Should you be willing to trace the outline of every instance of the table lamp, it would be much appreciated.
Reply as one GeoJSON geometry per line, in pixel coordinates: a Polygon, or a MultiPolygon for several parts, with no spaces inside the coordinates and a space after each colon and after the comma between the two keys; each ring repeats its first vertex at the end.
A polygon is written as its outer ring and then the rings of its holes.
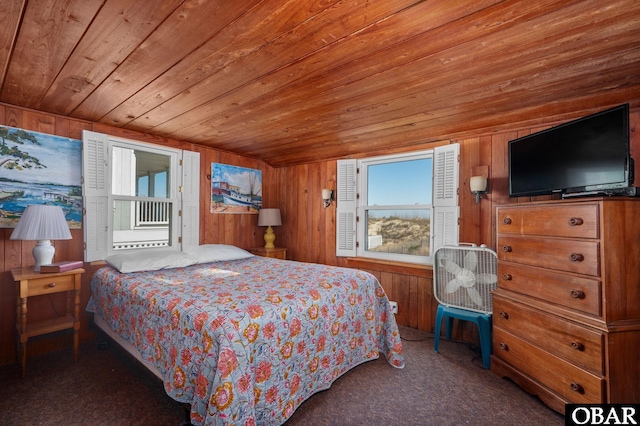
{"type": "Polygon", "coordinates": [[[24,211],[17,225],[14,229],[10,237],[11,240],[37,240],[37,243],[32,252],[35,260],[35,264],[34,271],[39,272],[41,265],[46,265],[51,264],[55,253],[55,249],[50,240],[72,239],[67,222],[61,207],[57,206],[43,205],[28,205],[24,211]]]}
{"type": "Polygon", "coordinates": [[[276,208],[268,208],[260,210],[258,220],[258,226],[266,226],[268,227],[264,235],[264,239],[266,243],[264,248],[274,248],[274,242],[276,237],[273,231],[272,226],[278,226],[282,225],[280,210],[276,208]]]}

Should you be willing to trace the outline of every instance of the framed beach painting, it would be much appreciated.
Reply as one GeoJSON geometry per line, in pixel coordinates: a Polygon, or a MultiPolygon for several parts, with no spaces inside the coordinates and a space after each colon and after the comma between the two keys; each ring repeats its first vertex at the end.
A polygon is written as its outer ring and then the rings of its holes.
{"type": "Polygon", "coordinates": [[[82,144],[80,140],[39,133],[0,125],[0,227],[7,228],[15,227],[27,205],[33,204],[61,205],[71,230],[81,228],[82,212],[81,173],[81,152],[82,144]]]}
{"type": "Polygon", "coordinates": [[[262,206],[262,176],[260,170],[241,167],[217,163],[211,163],[211,196],[210,213],[244,213],[257,214],[262,206]]]}

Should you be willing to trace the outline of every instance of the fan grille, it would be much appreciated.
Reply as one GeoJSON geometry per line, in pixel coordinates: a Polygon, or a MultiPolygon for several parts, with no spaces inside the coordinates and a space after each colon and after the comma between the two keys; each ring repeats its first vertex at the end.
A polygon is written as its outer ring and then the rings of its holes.
{"type": "Polygon", "coordinates": [[[497,257],[495,252],[485,247],[465,246],[445,246],[436,251],[434,261],[434,294],[439,303],[447,306],[451,306],[488,314],[492,313],[492,300],[491,293],[497,286],[497,257]],[[477,261],[473,263],[474,257],[477,261]]]}

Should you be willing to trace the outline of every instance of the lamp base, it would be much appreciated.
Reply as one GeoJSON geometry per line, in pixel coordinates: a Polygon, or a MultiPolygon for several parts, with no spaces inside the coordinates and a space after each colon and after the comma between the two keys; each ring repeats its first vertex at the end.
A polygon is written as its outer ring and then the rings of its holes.
{"type": "Polygon", "coordinates": [[[32,251],[35,261],[34,271],[39,272],[41,265],[47,265],[51,264],[55,253],[55,247],[52,245],[50,240],[38,240],[36,245],[32,251]]]}
{"type": "Polygon", "coordinates": [[[266,243],[264,247],[267,248],[275,248],[274,242],[276,238],[275,234],[271,226],[269,226],[266,231],[264,235],[264,239],[266,243]]]}

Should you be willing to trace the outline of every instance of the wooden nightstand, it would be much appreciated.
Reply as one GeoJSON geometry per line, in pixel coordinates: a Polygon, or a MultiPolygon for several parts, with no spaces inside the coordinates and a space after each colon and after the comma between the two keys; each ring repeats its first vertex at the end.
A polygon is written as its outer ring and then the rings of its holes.
{"type": "Polygon", "coordinates": [[[33,271],[33,267],[11,270],[13,278],[17,285],[17,311],[16,326],[20,340],[20,344],[18,348],[21,365],[21,376],[24,377],[26,373],[26,344],[29,337],[36,336],[66,329],[74,329],[74,360],[78,359],[80,316],[80,301],[81,277],[85,269],[79,269],[58,273],[52,273],[46,274],[33,271]],[[67,292],[67,303],[66,312],[64,316],[34,323],[27,324],[27,302],[29,297],[45,295],[59,292],[67,292]],[[72,292],[75,296],[72,303],[72,292]]]}
{"type": "Polygon", "coordinates": [[[259,248],[254,248],[250,249],[250,252],[256,255],[265,257],[274,258],[285,260],[286,258],[286,253],[287,249],[279,247],[271,248],[257,247],[259,248]]]}

